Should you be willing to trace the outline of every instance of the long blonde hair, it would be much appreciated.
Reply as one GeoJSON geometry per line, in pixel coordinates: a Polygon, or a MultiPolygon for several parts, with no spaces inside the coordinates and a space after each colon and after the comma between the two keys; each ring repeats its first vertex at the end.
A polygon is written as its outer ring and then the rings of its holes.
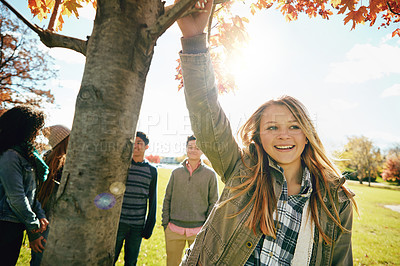
{"type": "MultiPolygon", "coordinates": [[[[255,190],[250,200],[247,204],[238,214],[242,212],[253,203],[254,203],[251,213],[246,223],[256,233],[258,224],[262,233],[276,238],[276,229],[274,224],[273,213],[277,207],[277,199],[274,192],[272,178],[269,171],[267,155],[263,148],[260,137],[260,126],[261,118],[265,109],[272,105],[279,105],[286,106],[290,111],[298,122],[308,141],[301,155],[301,159],[306,166],[310,170],[313,190],[310,198],[311,216],[319,231],[323,238],[327,243],[331,243],[331,239],[324,233],[319,222],[317,202],[326,213],[341,230],[347,231],[341,224],[338,211],[335,206],[329,185],[340,178],[341,174],[334,164],[330,161],[308,113],[303,104],[295,98],[288,96],[283,96],[275,100],[271,100],[263,104],[257,109],[240,129],[239,132],[244,147],[242,155],[242,161],[245,162],[244,157],[247,156],[253,160],[254,166],[245,165],[252,173],[243,183],[230,189],[238,192],[231,198],[228,201],[247,193],[251,188],[255,190]],[[323,199],[326,195],[333,207],[333,215],[328,209],[323,199]],[[322,191],[326,192],[324,196],[320,192],[322,191]]],[[[343,190],[351,199],[355,203],[347,189],[342,186],[343,190]]]]}

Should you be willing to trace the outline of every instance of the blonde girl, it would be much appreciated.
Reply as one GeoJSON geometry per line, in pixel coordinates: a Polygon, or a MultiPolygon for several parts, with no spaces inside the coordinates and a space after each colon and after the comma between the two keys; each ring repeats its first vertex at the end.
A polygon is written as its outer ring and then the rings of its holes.
{"type": "Polygon", "coordinates": [[[184,80],[186,102],[190,115],[193,132],[198,140],[198,144],[226,185],[220,198],[184,259],[183,265],[352,265],[351,231],[353,215],[353,194],[343,186],[345,181],[327,155],[305,107],[295,98],[287,96],[267,102],[258,108],[241,129],[242,147],[238,145],[232,135],[230,124],[218,102],[213,70],[206,44],[206,36],[203,32],[212,6],[212,1],[199,1],[195,7],[205,10],[177,20],[183,35],[181,58],[184,80]]]}

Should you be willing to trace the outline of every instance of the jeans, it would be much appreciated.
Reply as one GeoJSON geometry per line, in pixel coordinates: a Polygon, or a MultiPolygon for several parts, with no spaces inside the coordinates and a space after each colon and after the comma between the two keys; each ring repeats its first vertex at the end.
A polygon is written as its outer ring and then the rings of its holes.
{"type": "Polygon", "coordinates": [[[143,227],[134,226],[123,223],[119,223],[115,250],[114,265],[118,259],[121,250],[123,245],[123,241],[125,240],[125,245],[124,249],[125,253],[124,259],[125,263],[125,266],[131,266],[136,265],[142,239],[142,235],[143,227]]]}
{"type": "MultiPolygon", "coordinates": [[[[41,263],[43,257],[43,253],[45,250],[41,253],[37,253],[32,250],[31,251],[31,255],[30,266],[39,266],[41,263]]],[[[49,225],[46,230],[42,233],[42,237],[43,236],[45,240],[47,240],[49,232],[49,225]]],[[[46,245],[44,244],[43,244],[44,246],[46,245]]]]}
{"type": "Polygon", "coordinates": [[[25,229],[24,224],[5,221],[0,221],[0,265],[5,266],[12,266],[16,265],[18,259],[23,238],[23,233],[25,229]]]}

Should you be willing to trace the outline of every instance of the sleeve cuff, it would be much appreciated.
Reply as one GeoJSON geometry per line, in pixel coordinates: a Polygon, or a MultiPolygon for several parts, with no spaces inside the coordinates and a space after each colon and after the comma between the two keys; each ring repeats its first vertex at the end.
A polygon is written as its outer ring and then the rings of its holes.
{"type": "Polygon", "coordinates": [[[182,49],[182,53],[185,54],[191,54],[206,53],[208,48],[207,45],[207,36],[205,33],[198,35],[188,38],[181,38],[182,49]]]}
{"type": "Polygon", "coordinates": [[[41,236],[41,233],[34,233],[30,231],[26,230],[28,231],[26,231],[28,236],[29,242],[31,242],[37,239],[41,236]]]}

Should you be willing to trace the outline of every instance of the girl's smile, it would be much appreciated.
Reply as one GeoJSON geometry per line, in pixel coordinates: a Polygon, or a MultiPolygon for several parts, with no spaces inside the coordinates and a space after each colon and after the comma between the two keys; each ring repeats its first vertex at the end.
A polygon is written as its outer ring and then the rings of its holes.
{"type": "Polygon", "coordinates": [[[285,170],[289,168],[296,168],[300,169],[301,163],[301,155],[307,142],[307,139],[299,125],[298,121],[294,117],[287,107],[283,105],[277,105],[275,104],[265,108],[262,116],[260,126],[260,136],[262,145],[265,151],[285,170]]]}

